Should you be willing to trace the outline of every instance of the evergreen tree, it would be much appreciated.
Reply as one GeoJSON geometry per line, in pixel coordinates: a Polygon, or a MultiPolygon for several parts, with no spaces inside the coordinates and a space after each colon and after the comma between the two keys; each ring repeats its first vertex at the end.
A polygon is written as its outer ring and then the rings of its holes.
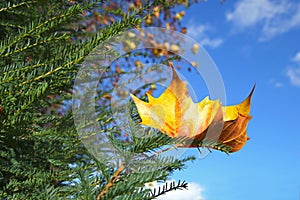
{"type": "MultiPolygon", "coordinates": [[[[62,1],[58,0],[20,1],[0,2],[0,48],[0,164],[0,198],[5,199],[64,199],[68,198],[81,199],[152,199],[169,191],[187,187],[185,182],[174,183],[158,191],[154,192],[144,188],[145,183],[157,180],[165,180],[175,170],[183,169],[185,161],[192,159],[158,158],[154,160],[161,167],[145,172],[145,165],[132,171],[128,170],[128,163],[134,162],[134,158],[126,155],[134,153],[145,154],[173,142],[170,138],[153,129],[141,129],[132,119],[131,130],[135,133],[151,134],[151,137],[141,138],[131,135],[130,142],[124,142],[118,133],[110,132],[116,129],[111,128],[113,120],[110,116],[110,109],[106,107],[98,107],[99,115],[98,122],[104,126],[110,140],[126,159],[116,168],[107,163],[99,162],[84,146],[78,137],[71,111],[68,107],[68,102],[72,97],[72,90],[74,79],[83,60],[100,44],[116,35],[134,27],[168,24],[171,28],[180,30],[180,22],[175,20],[172,10],[178,4],[188,6],[189,1],[134,1],[129,4],[124,4],[120,1],[110,2],[98,1],[62,1]],[[164,11],[165,19],[157,16],[157,7],[164,11]]],[[[117,67],[108,72],[110,82],[120,73],[117,67]]],[[[103,100],[112,89],[111,87],[104,90],[99,90],[99,98],[103,100]]]]}

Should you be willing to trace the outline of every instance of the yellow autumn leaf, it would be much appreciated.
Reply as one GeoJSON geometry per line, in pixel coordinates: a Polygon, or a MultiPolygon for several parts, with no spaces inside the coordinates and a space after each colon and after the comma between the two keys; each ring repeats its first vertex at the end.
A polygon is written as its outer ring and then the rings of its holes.
{"type": "Polygon", "coordinates": [[[152,127],[173,138],[183,136],[200,142],[183,145],[178,145],[178,147],[197,147],[201,146],[200,141],[206,137],[214,139],[218,139],[218,141],[230,147],[231,147],[231,152],[239,151],[244,145],[248,139],[246,132],[247,125],[252,116],[249,116],[251,98],[254,88],[252,90],[250,94],[241,104],[230,106],[222,106],[219,100],[211,100],[207,97],[197,104],[193,102],[190,96],[185,82],[179,78],[174,68],[172,68],[173,74],[172,80],[168,88],[157,98],[154,97],[147,93],[148,102],[143,101],[131,94],[131,96],[136,105],[139,114],[142,120],[140,124],[152,127]],[[218,132],[214,136],[214,131],[218,132]],[[219,138],[212,138],[216,136],[219,138]],[[220,129],[220,123],[222,125],[220,129]]]}
{"type": "Polygon", "coordinates": [[[185,12],[183,11],[176,13],[176,15],[174,17],[175,20],[180,20],[185,16],[185,12]]]}
{"type": "Polygon", "coordinates": [[[157,18],[159,18],[160,14],[160,8],[161,7],[158,6],[154,7],[153,12],[154,10],[153,15],[157,18]]]}
{"type": "Polygon", "coordinates": [[[147,16],[145,21],[146,25],[151,25],[152,23],[152,17],[153,16],[149,15],[147,16]]]}
{"type": "Polygon", "coordinates": [[[176,44],[172,44],[170,48],[170,52],[171,51],[175,53],[179,52],[179,48],[180,49],[178,45],[176,44]]]}
{"type": "Polygon", "coordinates": [[[192,48],[192,50],[193,54],[197,54],[199,49],[199,48],[198,44],[194,44],[192,48]]]}

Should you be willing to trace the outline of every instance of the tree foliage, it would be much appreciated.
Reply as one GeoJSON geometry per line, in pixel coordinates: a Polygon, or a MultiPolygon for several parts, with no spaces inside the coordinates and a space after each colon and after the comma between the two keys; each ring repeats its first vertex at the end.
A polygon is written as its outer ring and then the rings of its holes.
{"type": "MultiPolygon", "coordinates": [[[[152,199],[165,192],[152,193],[143,187],[145,183],[157,180],[165,180],[175,170],[182,169],[187,159],[158,158],[154,162],[161,163],[164,167],[148,172],[143,169],[136,169],[137,174],[130,171],[127,164],[133,162],[135,158],[130,157],[121,164],[119,168],[114,168],[94,158],[92,154],[84,147],[77,135],[68,101],[72,98],[72,89],[77,71],[85,58],[95,47],[116,35],[133,27],[150,26],[162,26],[183,31],[179,18],[185,14],[175,11],[176,6],[183,5],[187,7],[194,2],[182,1],[163,1],[159,0],[149,1],[129,1],[125,3],[121,1],[77,1],[41,0],[23,1],[15,0],[7,2],[3,0],[0,4],[0,136],[0,198],[5,199],[64,199],[68,198],[83,199],[152,199]]],[[[119,150],[125,154],[129,152],[147,153],[171,142],[170,138],[154,130],[139,128],[132,120],[132,129],[134,133],[153,132],[153,137],[142,138],[131,135],[130,142],[126,143],[110,133],[110,139],[119,150]]],[[[113,120],[110,116],[110,111],[107,107],[99,106],[99,122],[104,126],[110,127],[113,120]]],[[[110,68],[108,79],[113,84],[120,74],[120,67],[110,68]]],[[[99,91],[99,98],[103,106],[113,88],[108,86],[105,90],[99,91]]],[[[179,183],[172,185],[165,190],[170,191],[174,188],[185,188],[186,184],[179,183]]],[[[135,62],[131,61],[128,67],[133,67],[135,62]]],[[[157,51],[153,51],[153,56],[157,56],[157,51]]]]}

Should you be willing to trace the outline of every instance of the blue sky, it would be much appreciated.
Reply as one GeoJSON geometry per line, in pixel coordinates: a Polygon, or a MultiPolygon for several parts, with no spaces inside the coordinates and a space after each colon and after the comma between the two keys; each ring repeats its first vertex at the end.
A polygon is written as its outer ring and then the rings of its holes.
{"type": "MultiPolygon", "coordinates": [[[[246,97],[256,82],[256,88],[252,101],[251,113],[253,117],[248,126],[248,134],[250,139],[242,150],[229,156],[220,152],[215,151],[204,159],[198,159],[194,162],[189,164],[186,170],[174,174],[174,180],[182,179],[192,183],[192,190],[182,196],[177,195],[177,199],[234,200],[251,200],[255,199],[274,200],[300,200],[300,79],[300,1],[251,0],[227,1],[223,4],[212,0],[207,2],[194,5],[186,11],[186,15],[183,20],[183,24],[187,26],[189,35],[203,45],[218,67],[223,79],[226,91],[227,104],[238,104],[246,97]],[[188,193],[193,195],[189,198],[188,193]]],[[[197,150],[189,150],[190,154],[198,154],[197,150]]]]}

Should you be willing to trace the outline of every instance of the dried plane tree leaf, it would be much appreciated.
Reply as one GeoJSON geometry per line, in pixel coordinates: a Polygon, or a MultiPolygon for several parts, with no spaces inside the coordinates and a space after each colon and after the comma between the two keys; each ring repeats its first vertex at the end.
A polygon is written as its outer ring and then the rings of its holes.
{"type": "Polygon", "coordinates": [[[251,118],[250,114],[250,102],[255,86],[252,90],[248,97],[241,103],[237,105],[227,106],[223,106],[219,100],[211,100],[207,97],[197,103],[193,102],[190,96],[185,82],[181,80],[174,69],[172,67],[173,77],[171,82],[167,89],[157,98],[154,97],[147,92],[148,102],[143,101],[131,94],[131,96],[137,108],[139,114],[142,120],[140,124],[152,127],[173,138],[180,137],[185,137],[194,140],[194,142],[187,144],[179,144],[178,147],[201,147],[201,140],[210,138],[228,146],[231,148],[231,152],[235,152],[241,149],[249,138],[248,137],[246,131],[248,123],[251,118]]]}

